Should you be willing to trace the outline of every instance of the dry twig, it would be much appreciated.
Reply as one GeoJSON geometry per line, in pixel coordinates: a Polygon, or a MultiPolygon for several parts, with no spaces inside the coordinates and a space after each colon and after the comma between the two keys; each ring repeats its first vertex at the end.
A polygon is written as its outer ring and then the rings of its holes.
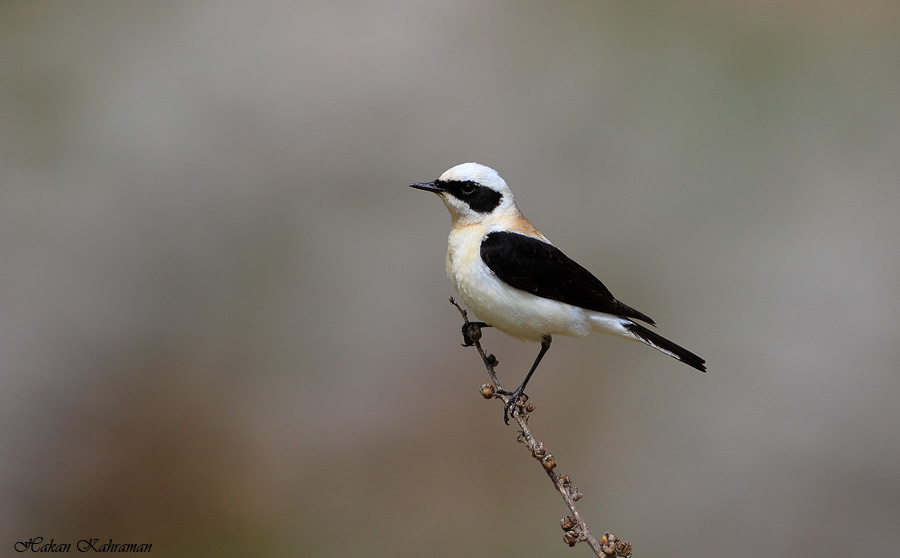
{"type": "MultiPolygon", "coordinates": [[[[565,502],[570,512],[561,522],[561,526],[565,533],[563,539],[570,546],[574,546],[580,541],[584,541],[599,558],[613,557],[622,558],[631,558],[632,546],[629,542],[622,540],[607,532],[598,540],[592,535],[577,509],[575,504],[582,496],[566,474],[556,473],[556,460],[543,443],[536,440],[527,424],[529,415],[533,407],[527,400],[527,396],[523,396],[516,404],[511,415],[517,423],[520,429],[517,440],[527,447],[535,459],[539,461],[565,502]]],[[[482,322],[469,322],[466,310],[451,297],[450,301],[460,313],[464,321],[463,328],[464,346],[475,346],[485,366],[493,384],[482,384],[480,393],[487,399],[496,398],[506,404],[510,396],[505,394],[494,369],[498,362],[494,355],[485,353],[480,342],[482,322]]]]}

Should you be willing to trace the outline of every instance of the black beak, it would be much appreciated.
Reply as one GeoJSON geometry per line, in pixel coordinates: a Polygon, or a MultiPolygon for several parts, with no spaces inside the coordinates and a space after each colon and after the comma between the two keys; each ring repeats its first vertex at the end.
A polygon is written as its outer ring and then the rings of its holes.
{"type": "Polygon", "coordinates": [[[443,188],[437,185],[437,181],[433,181],[431,182],[427,182],[410,184],[410,187],[413,188],[434,193],[440,193],[445,191],[443,188]]]}

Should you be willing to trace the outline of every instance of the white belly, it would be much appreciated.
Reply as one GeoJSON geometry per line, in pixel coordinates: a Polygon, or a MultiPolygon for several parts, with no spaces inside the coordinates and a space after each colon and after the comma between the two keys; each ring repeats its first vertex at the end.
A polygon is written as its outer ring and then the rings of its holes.
{"type": "Polygon", "coordinates": [[[502,282],[482,261],[480,255],[480,243],[484,233],[480,231],[470,231],[476,237],[464,238],[463,234],[451,235],[447,258],[447,270],[450,281],[470,311],[479,318],[507,334],[521,340],[539,342],[544,335],[560,334],[579,337],[589,334],[592,329],[591,312],[565,303],[539,297],[512,287],[502,282]]]}

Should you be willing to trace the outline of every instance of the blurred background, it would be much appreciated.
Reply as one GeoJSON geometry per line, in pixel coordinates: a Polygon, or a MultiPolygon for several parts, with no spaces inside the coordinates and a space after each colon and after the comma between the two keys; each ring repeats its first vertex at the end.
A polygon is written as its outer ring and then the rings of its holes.
{"type": "MultiPolygon", "coordinates": [[[[520,207],[558,246],[596,273],[618,298],[656,318],[660,332],[709,360],[705,376],[639,344],[602,336],[557,339],[531,384],[532,427],[585,495],[579,509],[597,536],[608,530],[633,542],[636,556],[758,556],[761,550],[794,556],[895,554],[900,506],[900,4],[887,0],[847,2],[287,2],[269,1],[57,2],[6,0],[0,11],[0,549],[37,536],[72,543],[84,538],[151,544],[160,556],[455,556],[588,555],[564,546],[559,521],[567,511],[542,472],[502,422],[502,408],[476,393],[487,377],[473,349],[463,349],[443,263],[450,216],[436,197],[407,188],[464,161],[495,167],[512,187],[520,207]]],[[[487,330],[484,345],[500,359],[500,380],[517,385],[538,349],[487,330]]]]}

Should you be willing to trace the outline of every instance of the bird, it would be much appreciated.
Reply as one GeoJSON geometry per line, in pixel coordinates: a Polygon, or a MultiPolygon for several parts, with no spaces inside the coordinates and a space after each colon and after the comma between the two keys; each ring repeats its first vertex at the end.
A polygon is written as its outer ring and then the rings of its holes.
{"type": "Polygon", "coordinates": [[[606,286],[588,270],[567,256],[547,239],[519,210],[509,186],[494,169],[474,162],[455,165],[433,181],[409,184],[412,188],[434,193],[441,199],[452,217],[446,257],[446,271],[451,284],[466,305],[483,323],[519,340],[540,343],[540,350],[521,384],[513,392],[499,391],[509,397],[504,408],[504,421],[508,424],[510,413],[517,413],[516,403],[523,397],[526,386],[551,345],[553,334],[582,337],[594,332],[601,332],[643,343],[700,371],[707,372],[704,359],[638,323],[657,325],[649,316],[617,300],[606,286]]]}

